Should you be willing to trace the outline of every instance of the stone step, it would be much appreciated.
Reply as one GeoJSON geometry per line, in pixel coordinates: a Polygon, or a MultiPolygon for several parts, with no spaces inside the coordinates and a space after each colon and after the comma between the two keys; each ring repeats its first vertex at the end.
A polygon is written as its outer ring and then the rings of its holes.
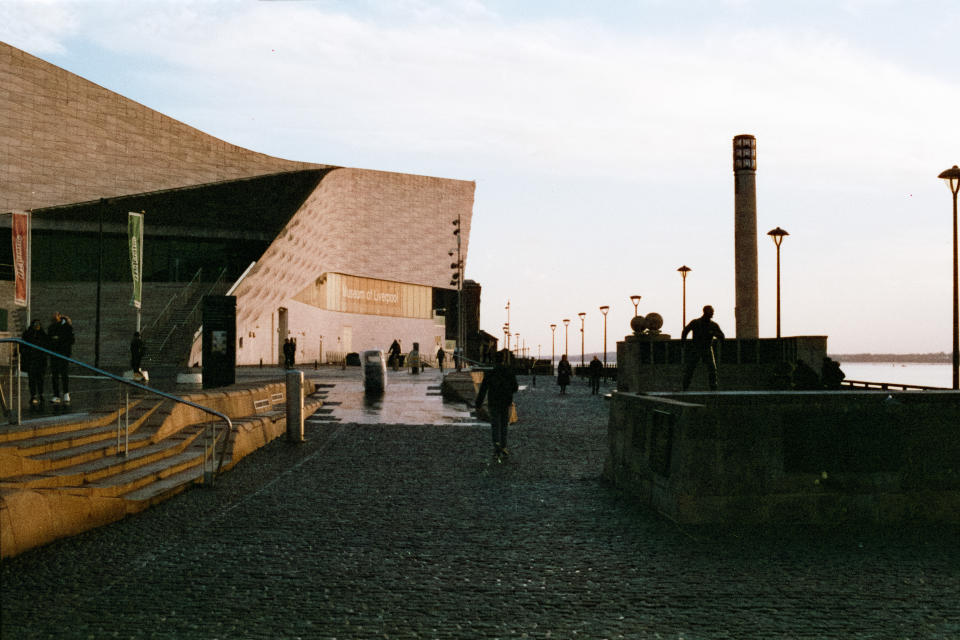
{"type": "Polygon", "coordinates": [[[102,452],[111,452],[115,455],[103,455],[91,460],[72,465],[50,470],[42,473],[14,477],[3,480],[6,487],[17,486],[23,488],[84,486],[110,484],[112,478],[122,478],[124,474],[173,458],[191,445],[203,431],[202,429],[189,427],[177,434],[158,443],[149,444],[149,441],[133,449],[125,456],[116,455],[117,451],[115,443],[102,449],[102,452]]]}
{"type": "Polygon", "coordinates": [[[193,467],[201,467],[204,455],[204,449],[202,445],[195,444],[185,451],[139,467],[86,484],[84,487],[97,495],[115,497],[119,497],[145,487],[157,481],[174,475],[193,467]]]}

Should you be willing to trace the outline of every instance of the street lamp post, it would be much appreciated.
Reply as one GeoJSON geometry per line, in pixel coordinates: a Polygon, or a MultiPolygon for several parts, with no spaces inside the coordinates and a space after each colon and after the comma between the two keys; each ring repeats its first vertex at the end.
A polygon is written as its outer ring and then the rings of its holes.
{"type": "Polygon", "coordinates": [[[953,280],[952,317],[953,321],[952,334],[952,388],[960,391],[960,301],[960,294],[958,290],[958,194],[960,190],[960,167],[955,165],[950,169],[942,172],[938,177],[944,180],[952,194],[953,204],[953,235],[952,254],[953,280]]]}
{"type": "Polygon", "coordinates": [[[555,324],[550,324],[551,332],[551,370],[553,370],[555,358],[555,332],[557,325],[555,324]]]}
{"type": "Polygon", "coordinates": [[[451,222],[454,227],[453,234],[455,236],[457,244],[456,250],[457,260],[451,267],[457,269],[450,284],[455,284],[457,288],[457,339],[455,352],[459,357],[457,358],[458,370],[465,354],[463,342],[464,338],[463,307],[462,303],[463,271],[463,261],[461,249],[461,217],[459,214],[457,218],[451,222]]]}
{"type": "Polygon", "coordinates": [[[631,295],[630,298],[631,302],[634,304],[635,310],[635,318],[638,314],[638,306],[640,299],[641,301],[641,296],[639,295],[631,295]]]}
{"type": "Polygon", "coordinates": [[[562,321],[564,325],[565,331],[565,343],[564,354],[569,357],[569,350],[568,331],[568,327],[571,319],[563,319],[562,321]]]}
{"type": "Polygon", "coordinates": [[[682,328],[686,328],[686,287],[685,283],[687,275],[692,269],[685,265],[684,265],[676,270],[681,273],[683,285],[682,302],[682,328]]]}
{"type": "Polygon", "coordinates": [[[606,367],[607,361],[607,314],[609,310],[609,306],[604,305],[599,307],[599,309],[603,315],[604,333],[604,337],[603,341],[604,345],[604,357],[603,361],[604,367],[606,367]]]}
{"type": "Polygon", "coordinates": [[[785,236],[790,234],[778,226],[774,229],[769,231],[767,235],[771,236],[775,244],[777,253],[776,264],[776,336],[779,340],[781,336],[781,306],[780,283],[780,247],[785,236]]]}
{"type": "Polygon", "coordinates": [[[585,333],[584,327],[586,312],[577,313],[581,320],[581,330],[580,328],[581,336],[581,367],[585,366],[584,365],[584,355],[585,333]]]}

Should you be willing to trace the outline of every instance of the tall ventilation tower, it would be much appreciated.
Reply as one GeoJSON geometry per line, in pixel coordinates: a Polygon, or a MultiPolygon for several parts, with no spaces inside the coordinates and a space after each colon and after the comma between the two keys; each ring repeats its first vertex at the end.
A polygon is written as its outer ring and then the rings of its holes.
{"type": "Polygon", "coordinates": [[[757,161],[755,136],[744,134],[733,137],[733,165],[735,180],[735,277],[736,297],[735,304],[736,338],[758,338],[758,273],[757,240],[756,177],[757,161]]]}

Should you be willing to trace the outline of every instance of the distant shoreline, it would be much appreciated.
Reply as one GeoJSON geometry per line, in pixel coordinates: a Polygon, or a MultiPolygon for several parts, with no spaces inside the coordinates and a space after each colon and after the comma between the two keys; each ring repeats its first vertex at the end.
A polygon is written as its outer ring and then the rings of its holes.
{"type": "Polygon", "coordinates": [[[910,354],[882,354],[862,353],[860,354],[829,354],[831,358],[839,362],[856,363],[903,363],[926,364],[951,364],[953,355],[944,353],[910,354]]]}

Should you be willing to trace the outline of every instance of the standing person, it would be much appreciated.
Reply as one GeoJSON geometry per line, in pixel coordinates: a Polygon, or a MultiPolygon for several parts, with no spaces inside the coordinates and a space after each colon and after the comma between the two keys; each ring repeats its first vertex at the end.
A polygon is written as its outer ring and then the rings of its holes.
{"type": "MultiPolygon", "coordinates": [[[[56,311],[53,315],[53,321],[47,330],[47,334],[51,350],[63,356],[70,357],[74,341],[74,331],[70,319],[56,311]]],[[[51,367],[54,395],[52,399],[53,404],[61,404],[61,386],[63,391],[62,401],[65,405],[70,403],[68,362],[61,358],[51,357],[51,367]]]]}
{"type": "Polygon", "coordinates": [[[419,343],[414,341],[413,348],[407,358],[408,363],[411,369],[412,374],[420,374],[420,362],[419,343]]]}
{"type": "Polygon", "coordinates": [[[399,367],[399,363],[400,355],[402,351],[398,340],[395,339],[392,343],[388,351],[390,355],[389,358],[391,366],[394,371],[398,371],[399,367]]]}
{"type": "Polygon", "coordinates": [[[591,394],[595,395],[599,394],[600,380],[603,373],[603,364],[595,355],[589,364],[588,371],[591,387],[591,394]]]}
{"type": "Polygon", "coordinates": [[[442,347],[440,347],[437,352],[436,359],[437,357],[438,367],[442,375],[443,370],[443,366],[445,358],[445,353],[442,347]]]}
{"type": "Polygon", "coordinates": [[[693,334],[692,341],[693,345],[692,354],[689,350],[684,353],[687,360],[683,381],[683,391],[687,391],[698,363],[702,360],[708,369],[708,378],[710,390],[715,391],[717,387],[717,368],[713,346],[714,339],[723,340],[725,336],[719,326],[711,320],[715,312],[711,305],[703,306],[703,315],[693,320],[684,327],[681,336],[681,342],[685,343],[688,332],[693,334]]]}
{"type": "Polygon", "coordinates": [[[557,382],[560,387],[560,394],[565,394],[566,387],[570,382],[572,374],[572,369],[566,354],[563,354],[560,361],[557,366],[557,382]]]}
{"type": "MultiPolygon", "coordinates": [[[[40,408],[44,405],[43,394],[44,380],[46,367],[47,355],[39,350],[24,346],[21,350],[21,360],[23,369],[27,371],[32,408],[40,408]]],[[[49,349],[48,338],[42,326],[41,320],[35,319],[23,334],[22,339],[29,343],[49,349]]]]}
{"type": "Polygon", "coordinates": [[[510,454],[506,447],[507,441],[507,430],[513,398],[513,394],[519,389],[516,377],[508,365],[509,351],[504,350],[499,353],[496,364],[493,369],[485,372],[476,399],[476,407],[482,406],[485,398],[488,398],[488,410],[491,424],[494,454],[499,460],[510,454]]]}
{"type": "Polygon", "coordinates": [[[292,338],[287,338],[283,346],[283,352],[284,356],[285,368],[290,369],[294,367],[295,363],[295,352],[296,346],[292,338]]]}
{"type": "Polygon", "coordinates": [[[134,332],[130,345],[131,365],[134,376],[140,372],[142,359],[145,354],[146,349],[144,341],[142,339],[140,332],[134,332]]]}

